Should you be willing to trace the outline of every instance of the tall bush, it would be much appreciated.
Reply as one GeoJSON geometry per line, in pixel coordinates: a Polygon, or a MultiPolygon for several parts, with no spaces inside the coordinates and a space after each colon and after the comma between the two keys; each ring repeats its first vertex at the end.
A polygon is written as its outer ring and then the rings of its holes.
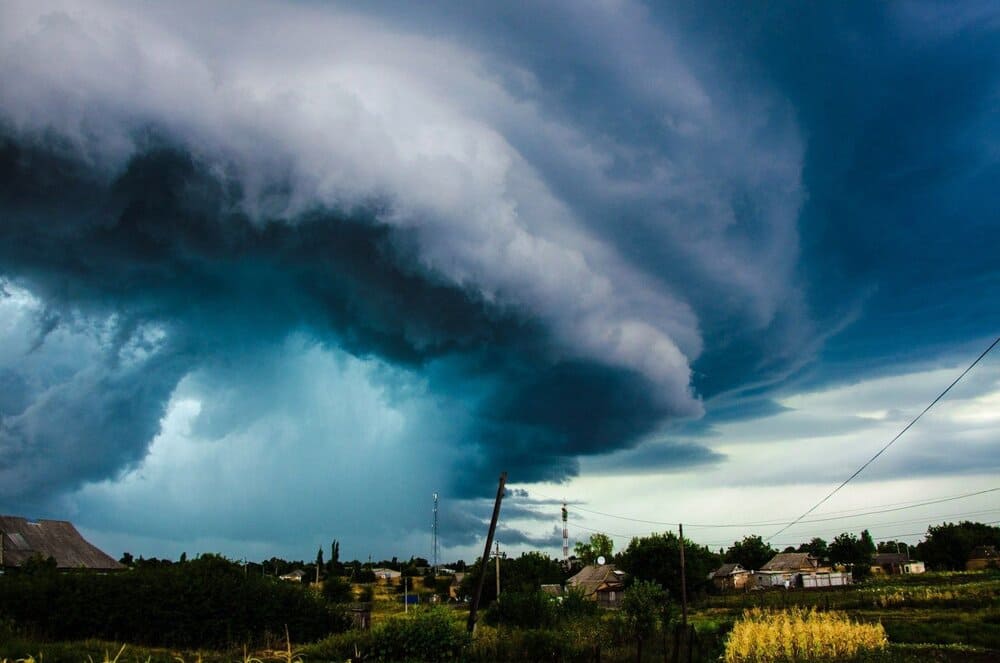
{"type": "Polygon", "coordinates": [[[95,638],[123,640],[145,645],[176,647],[225,647],[231,644],[258,644],[271,635],[283,634],[286,624],[294,639],[305,642],[348,628],[350,619],[315,594],[298,585],[246,574],[241,567],[219,556],[208,555],[184,564],[146,567],[109,575],[75,574],[11,574],[0,577],[0,619],[7,618],[37,632],[42,637],[61,640],[95,638]]]}

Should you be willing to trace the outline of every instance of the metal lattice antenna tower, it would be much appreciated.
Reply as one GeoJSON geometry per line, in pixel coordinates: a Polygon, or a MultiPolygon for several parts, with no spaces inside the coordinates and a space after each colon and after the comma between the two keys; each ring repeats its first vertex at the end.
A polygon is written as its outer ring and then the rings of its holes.
{"type": "Polygon", "coordinates": [[[568,512],[566,503],[564,502],[562,506],[561,514],[563,529],[562,528],[563,545],[562,550],[564,563],[568,563],[569,557],[568,517],[568,512]]]}
{"type": "Polygon", "coordinates": [[[438,542],[438,493],[434,492],[433,495],[433,566],[435,573],[437,572],[439,551],[438,542]]]}

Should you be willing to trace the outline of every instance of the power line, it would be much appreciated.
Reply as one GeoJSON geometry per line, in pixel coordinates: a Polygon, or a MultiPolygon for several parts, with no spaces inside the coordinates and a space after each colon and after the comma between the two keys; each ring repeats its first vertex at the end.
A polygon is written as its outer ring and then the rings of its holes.
{"type": "MultiPolygon", "coordinates": [[[[818,514],[826,517],[800,521],[804,524],[837,520],[911,509],[948,502],[1000,491],[1000,486],[988,489],[969,493],[922,501],[906,502],[900,502],[869,507],[873,510],[854,513],[857,509],[834,511],[818,514]],[[840,513],[849,515],[831,515],[840,513]]],[[[775,519],[766,521],[719,524],[684,524],[693,528],[733,528],[756,527],[784,524],[787,519],[775,519]]],[[[627,521],[653,525],[674,526],[677,522],[651,520],[607,513],[575,506],[575,510],[627,521]]]]}
{"type": "MultiPolygon", "coordinates": [[[[643,537],[662,532],[646,532],[629,534],[609,532],[605,530],[587,527],[576,523],[574,527],[588,532],[604,534],[611,537],[626,540],[643,537]]],[[[912,520],[888,521],[871,523],[857,526],[870,531],[887,526],[909,524],[928,521],[925,519],[914,519],[912,520]]],[[[937,515],[933,520],[993,513],[999,512],[1000,508],[977,511],[937,515]]],[[[802,536],[805,538],[810,538],[821,535],[826,536],[833,534],[840,534],[843,530],[812,530],[802,536]]],[[[880,537],[886,538],[896,536],[915,536],[927,534],[925,531],[904,534],[880,535],[880,537]]],[[[712,547],[721,546],[729,546],[731,542],[722,542],[717,541],[699,544],[712,547]]],[[[787,543],[774,543],[781,546],[795,545],[804,541],[800,541],[795,544],[787,543]]],[[[994,524],[999,521],[992,521],[983,524],[994,524]]],[[[674,532],[669,529],[665,531],[674,532]]]]}
{"type": "Polygon", "coordinates": [[[887,450],[904,434],[927,412],[936,404],[1000,342],[1000,335],[963,371],[963,372],[893,438],[843,482],[804,513],[791,522],[787,524],[765,540],[769,541],[800,521],[828,500],[856,477],[887,450]]]}
{"type": "MultiPolygon", "coordinates": [[[[871,533],[887,526],[910,525],[917,523],[927,522],[926,518],[911,520],[888,521],[855,526],[848,529],[866,529],[871,533]]],[[[810,530],[800,538],[804,539],[793,544],[785,543],[774,543],[775,546],[797,545],[806,542],[803,540],[818,537],[828,537],[844,533],[843,529],[829,530],[810,530]]],[[[978,515],[993,514],[1000,512],[1000,508],[981,511],[970,512],[955,514],[947,514],[939,516],[935,520],[942,519],[957,518],[978,515]]],[[[716,545],[729,546],[729,542],[718,542],[704,545],[716,545]]],[[[906,535],[925,535],[927,531],[905,534],[906,535]]],[[[880,539],[895,535],[880,534],[880,539]]],[[[983,524],[992,524],[991,521],[983,524]]],[[[894,536],[905,536],[903,534],[894,536]]]]}
{"type": "MultiPolygon", "coordinates": [[[[927,501],[910,505],[874,510],[866,512],[862,512],[846,515],[834,516],[800,521],[800,524],[806,524],[822,522],[826,522],[880,514],[894,512],[938,504],[968,497],[996,491],[999,488],[995,488],[966,495],[950,498],[927,501]]],[[[781,520],[776,523],[772,522],[766,524],[780,524],[781,520]]]]}

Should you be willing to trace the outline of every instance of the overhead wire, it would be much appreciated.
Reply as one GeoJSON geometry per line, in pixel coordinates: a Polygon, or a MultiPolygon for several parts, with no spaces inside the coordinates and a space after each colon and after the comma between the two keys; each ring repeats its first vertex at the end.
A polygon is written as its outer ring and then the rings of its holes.
{"type": "Polygon", "coordinates": [[[765,539],[769,541],[805,518],[837,493],[860,474],[886,451],[915,424],[976,366],[1000,341],[999,335],[977,358],[928,405],[876,453],[863,464],[851,475],[830,492],[802,514],[765,539]]]}
{"type": "MultiPolygon", "coordinates": [[[[621,533],[608,531],[594,528],[575,523],[574,528],[593,533],[599,533],[615,538],[629,541],[635,538],[647,537],[659,532],[621,533]]],[[[924,521],[926,519],[914,519],[912,520],[887,521],[863,524],[856,526],[872,532],[888,526],[910,524],[924,521]]],[[[943,514],[936,517],[943,519],[1000,512],[999,508],[976,511],[950,514],[943,514]]],[[[821,536],[828,536],[843,533],[842,529],[836,530],[812,530],[802,536],[805,540],[821,536]]],[[[883,539],[900,536],[916,536],[925,535],[926,531],[896,534],[878,534],[883,539]]],[[[714,541],[710,542],[701,542],[700,545],[725,547],[731,545],[730,541],[714,541]]],[[[778,546],[798,545],[806,541],[774,543],[778,546]]],[[[1000,521],[992,521],[983,524],[994,524],[1000,521]]],[[[666,529],[672,533],[677,533],[673,530],[666,529]]],[[[690,536],[685,538],[694,541],[690,536]]]]}
{"type": "MultiPolygon", "coordinates": [[[[873,507],[868,511],[860,511],[856,513],[850,513],[866,507],[817,514],[825,517],[801,521],[802,524],[839,520],[911,509],[959,500],[1000,491],[1000,486],[963,494],[921,501],[907,502],[901,502],[873,507]],[[840,513],[848,515],[830,515],[840,513]]],[[[787,519],[775,519],[766,521],[718,524],[684,523],[685,527],[696,528],[732,528],[757,527],[782,524],[787,519]]],[[[602,512],[574,505],[572,510],[579,511],[616,519],[645,524],[667,526],[676,526],[677,521],[673,522],[644,519],[602,512]]]]}

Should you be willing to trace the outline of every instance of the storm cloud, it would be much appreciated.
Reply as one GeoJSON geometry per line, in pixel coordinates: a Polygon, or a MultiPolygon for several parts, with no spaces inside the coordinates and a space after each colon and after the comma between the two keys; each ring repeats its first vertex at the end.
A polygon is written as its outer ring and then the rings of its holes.
{"type": "MultiPolygon", "coordinates": [[[[426,514],[405,497],[394,498],[395,523],[376,516],[387,506],[366,492],[392,458],[408,465],[386,471],[402,490],[445,493],[479,507],[448,507],[450,542],[466,545],[483,526],[482,504],[503,469],[519,484],[570,479],[584,466],[614,473],[684,470],[721,463],[726,455],[709,447],[719,425],[784,413],[781,397],[798,387],[834,384],[974,343],[1000,325],[997,310],[969,314],[970,301],[997,291],[1000,275],[989,247],[1000,244],[987,191],[997,172],[995,12],[972,12],[942,24],[928,7],[802,8],[792,4],[768,9],[559,3],[533,8],[376,2],[363,7],[252,2],[236,13],[224,7],[14,2],[0,9],[0,266],[5,348],[0,357],[0,508],[81,509],[95,526],[179,539],[183,531],[117,505],[170,495],[175,515],[204,512],[200,534],[259,544],[265,530],[303,539],[335,527],[362,531],[368,549],[400,532],[426,532],[426,514]],[[180,457],[191,462],[189,494],[219,480],[243,497],[206,505],[187,504],[168,478],[184,472],[180,457]],[[282,457],[313,465],[280,500],[219,467],[278,483],[282,457]],[[353,509],[322,525],[306,511],[287,516],[312,491],[353,509]],[[257,509],[261,522],[239,515],[257,509]]],[[[544,521],[529,505],[512,505],[511,520],[544,521]]],[[[528,544],[551,540],[508,529],[505,536],[528,544]]]]}

